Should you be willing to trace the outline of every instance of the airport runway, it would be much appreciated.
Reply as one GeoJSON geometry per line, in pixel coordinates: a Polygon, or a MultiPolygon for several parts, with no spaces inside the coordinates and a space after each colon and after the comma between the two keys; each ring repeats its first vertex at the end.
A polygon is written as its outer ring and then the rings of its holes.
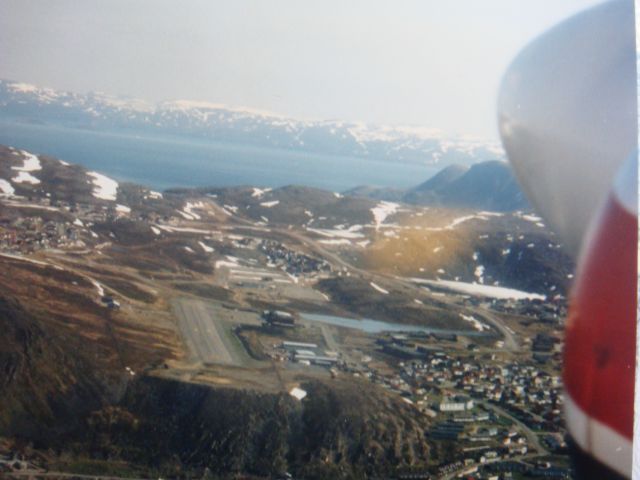
{"type": "Polygon", "coordinates": [[[212,316],[203,302],[185,299],[178,299],[173,302],[174,310],[178,318],[180,330],[183,338],[191,354],[191,360],[204,363],[234,364],[233,358],[222,337],[222,326],[212,316]]]}

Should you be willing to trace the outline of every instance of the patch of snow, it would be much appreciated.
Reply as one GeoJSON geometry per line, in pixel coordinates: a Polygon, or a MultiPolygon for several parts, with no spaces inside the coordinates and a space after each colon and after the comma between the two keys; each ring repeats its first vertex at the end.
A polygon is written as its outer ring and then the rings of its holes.
{"type": "Polygon", "coordinates": [[[182,227],[175,227],[163,225],[157,225],[158,228],[167,232],[174,233],[174,232],[181,233],[192,233],[208,235],[218,234],[220,233],[210,230],[198,229],[194,228],[182,227]]]}
{"type": "Polygon", "coordinates": [[[448,229],[452,229],[456,227],[458,225],[465,222],[476,218],[480,219],[483,217],[479,217],[475,215],[471,215],[469,216],[465,216],[454,219],[447,227],[444,228],[448,229]]]}
{"type": "Polygon", "coordinates": [[[438,246],[433,249],[433,253],[437,253],[440,252],[443,248],[442,246],[438,246]]]}
{"type": "Polygon", "coordinates": [[[208,246],[201,241],[198,241],[198,243],[205,253],[210,253],[214,251],[214,249],[213,248],[208,246]]]}
{"type": "Polygon", "coordinates": [[[20,183],[39,184],[40,180],[29,173],[25,171],[19,171],[17,176],[13,178],[12,177],[12,182],[16,183],[20,183]]]}
{"type": "Polygon", "coordinates": [[[191,253],[195,253],[195,252],[192,248],[188,246],[184,246],[183,248],[188,252],[191,253]]]}
{"type": "Polygon", "coordinates": [[[380,293],[387,295],[389,292],[376,284],[374,282],[370,282],[370,286],[380,293]]]}
{"type": "Polygon", "coordinates": [[[267,202],[262,202],[259,204],[263,207],[267,208],[271,208],[279,204],[280,202],[279,200],[276,200],[267,202]]]}
{"type": "Polygon", "coordinates": [[[476,319],[475,317],[468,315],[460,314],[460,317],[464,320],[472,324],[473,328],[480,332],[484,331],[485,330],[490,330],[490,327],[476,319]]]}
{"type": "Polygon", "coordinates": [[[371,209],[372,214],[374,218],[374,223],[377,231],[384,222],[386,218],[396,213],[399,208],[399,204],[385,201],[381,201],[377,206],[371,209]]]}
{"type": "Polygon", "coordinates": [[[34,85],[22,82],[13,82],[8,85],[10,90],[14,92],[27,93],[33,93],[38,92],[39,88],[34,85]]]}
{"type": "Polygon", "coordinates": [[[159,192],[155,191],[149,191],[148,196],[153,199],[161,199],[163,198],[163,194],[159,192]]]}
{"type": "Polygon", "coordinates": [[[534,223],[537,223],[542,222],[542,218],[538,216],[534,215],[520,214],[522,215],[517,215],[524,220],[534,223]]]}
{"type": "Polygon", "coordinates": [[[155,235],[159,235],[161,234],[161,230],[154,226],[151,226],[150,228],[155,235]]]}
{"type": "Polygon", "coordinates": [[[0,178],[0,193],[4,196],[11,197],[9,196],[15,195],[16,192],[12,185],[8,182],[7,181],[0,178]]]}
{"type": "Polygon", "coordinates": [[[73,223],[75,225],[80,227],[84,227],[84,225],[82,221],[80,219],[76,218],[73,223]]]}
{"type": "Polygon", "coordinates": [[[480,265],[475,268],[474,275],[477,278],[479,283],[482,284],[484,283],[484,279],[483,276],[485,268],[484,266],[480,265]]]}
{"type": "Polygon", "coordinates": [[[456,292],[484,297],[500,299],[514,299],[518,300],[527,299],[533,300],[534,299],[545,300],[546,296],[541,294],[531,293],[509,288],[475,284],[456,281],[438,280],[429,280],[417,278],[411,278],[410,280],[416,283],[430,285],[447,289],[456,292]]]}
{"type": "Polygon", "coordinates": [[[270,188],[264,188],[266,189],[255,188],[254,186],[252,195],[250,196],[257,198],[261,198],[264,194],[269,192],[273,190],[270,188]]]}
{"type": "Polygon", "coordinates": [[[364,228],[360,225],[355,225],[347,229],[324,229],[308,228],[307,231],[331,238],[338,238],[353,239],[364,238],[364,234],[358,232],[364,228]]]}
{"type": "Polygon", "coordinates": [[[320,243],[327,245],[351,245],[350,241],[346,239],[331,239],[327,240],[319,240],[319,244],[320,243]]]}
{"type": "Polygon", "coordinates": [[[62,160],[59,160],[59,163],[64,166],[68,167],[71,165],[67,162],[62,160]]]}
{"type": "Polygon", "coordinates": [[[131,212],[131,208],[127,206],[119,204],[117,204],[115,210],[120,213],[129,213],[131,212]]]}
{"type": "Polygon", "coordinates": [[[38,157],[37,156],[23,150],[21,152],[23,156],[25,156],[24,162],[22,167],[12,167],[12,170],[23,172],[29,172],[38,171],[42,169],[42,167],[38,157]]]}
{"type": "Polygon", "coordinates": [[[356,245],[357,245],[362,248],[366,248],[370,243],[370,241],[368,240],[363,240],[365,241],[357,242],[356,241],[356,245]]]}
{"type": "Polygon", "coordinates": [[[92,182],[94,186],[93,195],[96,198],[111,201],[115,201],[117,196],[117,192],[119,185],[116,181],[106,176],[96,172],[88,172],[87,175],[93,178],[92,182]]]}
{"type": "Polygon", "coordinates": [[[103,289],[102,285],[95,280],[94,279],[90,279],[91,283],[94,285],[97,290],[100,297],[103,297],[105,294],[104,287],[103,289]]]}
{"type": "Polygon", "coordinates": [[[224,267],[228,267],[232,268],[240,266],[239,265],[239,259],[235,257],[230,256],[226,256],[227,260],[220,260],[215,263],[215,268],[224,267]]]}
{"type": "Polygon", "coordinates": [[[205,206],[204,202],[199,201],[201,202],[196,202],[194,203],[190,202],[186,202],[183,208],[183,212],[192,217],[192,219],[196,220],[200,220],[201,219],[200,215],[199,215],[192,210],[197,208],[201,209],[205,207],[205,206]]]}

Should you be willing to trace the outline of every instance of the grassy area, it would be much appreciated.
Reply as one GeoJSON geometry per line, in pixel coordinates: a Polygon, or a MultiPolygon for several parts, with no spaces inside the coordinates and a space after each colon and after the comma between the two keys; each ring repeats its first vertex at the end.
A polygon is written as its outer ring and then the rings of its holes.
{"type": "Polygon", "coordinates": [[[260,327],[247,326],[247,327],[239,327],[236,334],[251,357],[257,360],[267,360],[268,358],[263,349],[258,337],[258,331],[260,327]]]}
{"type": "Polygon", "coordinates": [[[138,287],[133,283],[110,277],[100,277],[99,281],[108,287],[113,289],[117,292],[131,299],[140,301],[146,303],[154,303],[156,299],[154,295],[138,287]]]}

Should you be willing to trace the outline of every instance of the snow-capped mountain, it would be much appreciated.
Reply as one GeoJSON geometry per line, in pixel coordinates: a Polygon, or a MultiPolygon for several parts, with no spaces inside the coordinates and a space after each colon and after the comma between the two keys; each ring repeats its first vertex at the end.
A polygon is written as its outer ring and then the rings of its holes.
{"type": "Polygon", "coordinates": [[[385,160],[444,165],[452,163],[471,164],[487,160],[503,159],[504,153],[498,144],[471,137],[449,137],[439,130],[416,127],[396,126],[378,126],[355,122],[327,120],[300,120],[253,109],[231,107],[219,104],[181,100],[152,104],[141,100],[111,96],[100,93],[79,94],[38,87],[30,84],[0,80],[0,117],[29,122],[34,122],[80,128],[123,130],[139,133],[179,135],[263,147],[273,147],[321,153],[366,157],[385,160]]]}

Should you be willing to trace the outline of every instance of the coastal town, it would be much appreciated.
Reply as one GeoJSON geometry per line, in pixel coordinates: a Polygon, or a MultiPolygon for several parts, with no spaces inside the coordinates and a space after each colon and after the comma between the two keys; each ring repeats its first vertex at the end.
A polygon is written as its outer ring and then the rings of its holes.
{"type": "MultiPolygon", "coordinates": [[[[355,389],[368,384],[380,395],[402,403],[423,424],[422,437],[438,454],[432,463],[396,468],[395,478],[449,479],[570,478],[564,424],[561,373],[562,331],[568,303],[556,280],[548,282],[546,294],[526,292],[501,286],[498,267],[489,263],[513,257],[517,261],[537,251],[557,253],[552,234],[543,238],[537,217],[517,214],[434,212],[382,202],[365,203],[329,193],[326,199],[346,207],[333,218],[314,215],[304,203],[288,205],[269,190],[249,189],[231,203],[225,191],[201,194],[161,193],[130,186],[119,187],[112,179],[85,180],[83,171],[73,172],[80,185],[89,184],[89,195],[75,199],[52,195],[48,184],[36,192],[4,193],[0,213],[0,255],[17,266],[21,261],[43,269],[52,268],[86,281],[94,301],[110,315],[125,316],[153,313],[168,320],[185,346],[183,359],[165,362],[162,369],[123,369],[130,380],[140,374],[207,384],[212,372],[233,388],[283,391],[303,406],[309,398],[304,382],[352,382],[355,389]],[[374,253],[421,231],[432,254],[402,276],[375,266],[374,253]],[[444,273],[457,265],[438,263],[446,244],[459,229],[475,242],[458,273],[444,273]],[[259,208],[292,219],[290,224],[272,222],[264,213],[242,214],[259,208]],[[370,215],[370,224],[359,224],[350,219],[370,215]],[[520,235],[504,234],[504,227],[512,224],[520,235]]],[[[24,469],[30,460],[7,450],[1,468],[24,469]]],[[[80,288],[83,282],[76,280],[64,288],[80,288]]]]}

